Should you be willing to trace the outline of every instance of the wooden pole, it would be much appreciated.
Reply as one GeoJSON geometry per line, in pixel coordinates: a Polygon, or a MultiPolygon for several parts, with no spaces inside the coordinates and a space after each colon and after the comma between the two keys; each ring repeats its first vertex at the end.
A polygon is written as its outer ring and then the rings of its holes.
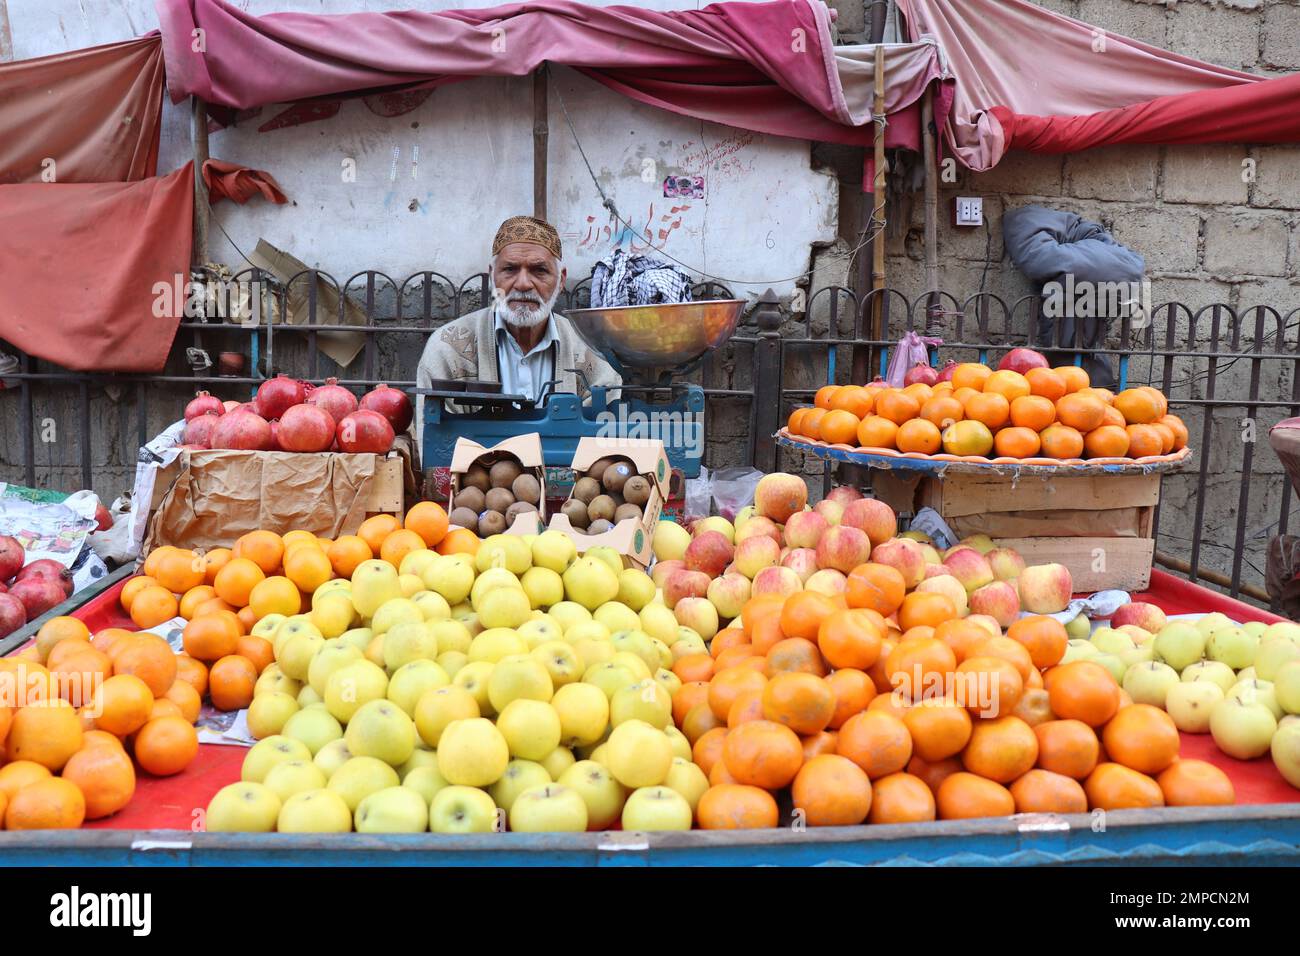
{"type": "Polygon", "coordinates": [[[191,134],[194,157],[194,199],[192,264],[198,267],[208,261],[208,248],[210,209],[209,193],[202,174],[203,165],[209,157],[207,104],[196,95],[191,101],[191,134]]]}
{"type": "MultiPolygon", "coordinates": [[[[922,131],[924,170],[924,206],[925,210],[924,239],[925,270],[927,293],[938,288],[937,222],[938,208],[936,161],[936,140],[934,127],[933,84],[926,86],[922,102],[922,131]]],[[[935,333],[939,330],[937,317],[934,313],[938,307],[938,297],[932,294],[928,300],[925,328],[927,333],[935,333]]]]}
{"type": "Polygon", "coordinates": [[[533,215],[538,219],[547,219],[548,146],[549,140],[548,91],[546,68],[544,64],[533,73],[533,112],[534,116],[533,135],[534,140],[533,161],[533,215]]]}
{"type": "MultiPolygon", "coordinates": [[[[875,71],[873,112],[875,117],[873,205],[873,228],[880,230],[873,245],[872,286],[873,291],[883,290],[885,286],[885,239],[883,229],[885,220],[886,184],[885,134],[883,122],[885,115],[885,57],[883,45],[877,45],[874,60],[875,71]]],[[[884,337],[883,318],[883,296],[878,296],[873,303],[872,337],[878,340],[884,337]]]]}

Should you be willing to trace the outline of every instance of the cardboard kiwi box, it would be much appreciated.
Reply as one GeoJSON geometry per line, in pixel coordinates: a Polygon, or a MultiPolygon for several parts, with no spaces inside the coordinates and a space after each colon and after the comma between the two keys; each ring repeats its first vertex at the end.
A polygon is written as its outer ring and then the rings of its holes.
{"type": "Polygon", "coordinates": [[[603,533],[591,534],[575,526],[561,509],[549,519],[548,530],[560,530],[573,540],[579,553],[601,546],[611,547],[624,556],[626,561],[645,570],[653,559],[652,540],[654,530],[669,494],[670,467],[662,441],[655,439],[637,439],[585,437],[579,440],[571,465],[575,476],[574,490],[567,501],[574,501],[581,481],[601,459],[624,459],[631,463],[632,474],[645,479],[649,486],[646,501],[642,504],[640,517],[625,517],[603,533]]]}
{"type": "MultiPolygon", "coordinates": [[[[489,448],[464,437],[457,439],[449,469],[450,477],[449,514],[454,514],[456,497],[469,486],[468,481],[475,466],[481,466],[490,472],[493,466],[502,462],[516,462],[522,470],[521,474],[533,475],[538,485],[537,511],[520,513],[501,532],[521,535],[539,533],[546,526],[546,475],[541,438],[537,432],[510,437],[489,448]]],[[[469,530],[479,532],[477,526],[469,530]]]]}

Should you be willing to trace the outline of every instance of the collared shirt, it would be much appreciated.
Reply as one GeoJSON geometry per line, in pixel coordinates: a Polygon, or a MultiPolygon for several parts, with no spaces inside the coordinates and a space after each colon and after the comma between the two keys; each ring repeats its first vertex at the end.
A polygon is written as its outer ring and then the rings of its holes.
{"type": "Polygon", "coordinates": [[[558,346],[553,323],[548,318],[542,339],[525,355],[518,342],[509,330],[501,314],[497,311],[494,315],[494,327],[496,339],[496,353],[499,377],[504,394],[520,394],[538,403],[546,385],[555,378],[555,356],[558,346]]]}

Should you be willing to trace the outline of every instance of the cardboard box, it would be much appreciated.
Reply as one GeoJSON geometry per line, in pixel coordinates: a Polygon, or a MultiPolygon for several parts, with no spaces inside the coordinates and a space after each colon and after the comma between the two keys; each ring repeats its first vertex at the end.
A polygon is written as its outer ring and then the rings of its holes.
{"type": "Polygon", "coordinates": [[[364,519],[382,513],[404,516],[404,458],[396,451],[387,455],[330,453],[300,454],[284,452],[205,450],[185,451],[156,477],[143,553],[166,543],[187,548],[229,547],[246,532],[262,528],[282,534],[295,528],[331,538],[355,532],[364,519]]]}
{"type": "Polygon", "coordinates": [[[461,479],[473,464],[480,463],[489,468],[498,461],[515,459],[527,473],[532,474],[539,482],[541,492],[536,512],[517,515],[515,521],[508,526],[505,533],[519,535],[540,533],[546,526],[547,506],[547,477],[540,435],[536,432],[511,437],[489,448],[463,437],[457,439],[450,467],[450,487],[449,506],[461,489],[461,479]]]}
{"type": "Polygon", "coordinates": [[[579,440],[572,463],[574,474],[584,473],[602,457],[624,457],[631,461],[636,472],[650,482],[651,490],[640,520],[633,518],[624,519],[602,534],[588,534],[573,527],[566,516],[557,511],[548,522],[548,530],[557,530],[569,536],[581,554],[594,547],[611,547],[624,556],[625,562],[646,569],[653,559],[652,542],[653,533],[669,495],[670,481],[670,467],[662,441],[655,439],[628,439],[585,437],[579,440]]]}

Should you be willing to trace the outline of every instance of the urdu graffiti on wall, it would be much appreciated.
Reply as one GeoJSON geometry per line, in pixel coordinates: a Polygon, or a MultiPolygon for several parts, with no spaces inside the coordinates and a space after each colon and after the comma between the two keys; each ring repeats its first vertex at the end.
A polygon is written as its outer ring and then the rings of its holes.
{"type": "Polygon", "coordinates": [[[659,213],[656,217],[656,204],[651,200],[644,216],[629,216],[630,226],[620,223],[611,212],[607,213],[603,224],[599,224],[598,215],[588,215],[584,217],[583,226],[581,230],[560,233],[563,239],[577,241],[577,249],[595,249],[626,244],[631,252],[644,252],[650,249],[666,245],[674,232],[682,226],[684,213],[691,209],[689,204],[675,205],[659,204],[659,213]]]}

